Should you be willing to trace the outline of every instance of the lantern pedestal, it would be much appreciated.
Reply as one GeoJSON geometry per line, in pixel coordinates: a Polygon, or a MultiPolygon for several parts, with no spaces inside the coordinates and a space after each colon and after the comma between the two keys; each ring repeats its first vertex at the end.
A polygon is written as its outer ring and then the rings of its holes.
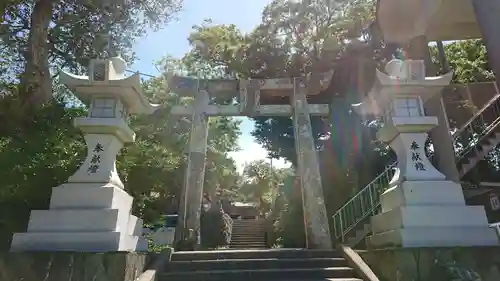
{"type": "Polygon", "coordinates": [[[437,117],[432,117],[422,116],[420,117],[392,117],[389,125],[381,128],[377,134],[379,140],[388,143],[396,154],[398,161],[397,167],[399,171],[395,175],[390,184],[392,186],[405,180],[413,181],[420,180],[444,180],[446,177],[434,167],[426,156],[424,148],[427,137],[427,132],[437,126],[437,117]]]}
{"type": "Polygon", "coordinates": [[[389,189],[381,195],[381,201],[382,213],[373,217],[371,222],[373,235],[368,237],[367,244],[371,247],[381,248],[388,247],[479,246],[498,244],[498,239],[492,229],[488,228],[488,223],[485,211],[483,206],[466,206],[461,185],[453,182],[445,180],[445,176],[432,165],[426,156],[424,149],[428,131],[437,125],[437,118],[433,117],[422,116],[420,117],[392,117],[391,124],[381,129],[378,133],[379,139],[390,143],[391,148],[395,151],[398,161],[398,170],[389,184],[389,189]]]}
{"type": "Polygon", "coordinates": [[[76,118],[73,125],[85,133],[84,137],[87,147],[87,157],[75,174],[68,178],[68,182],[83,183],[81,182],[112,183],[119,187],[123,188],[123,184],[118,175],[116,168],[116,156],[123,147],[125,143],[132,143],[135,139],[135,134],[122,119],[116,118],[76,118]]]}
{"type": "Polygon", "coordinates": [[[88,150],[87,158],[75,174],[68,179],[68,183],[53,188],[49,210],[38,210],[32,211],[26,233],[15,233],[11,247],[11,251],[73,251],[96,252],[121,251],[147,251],[147,242],[142,236],[142,220],[131,214],[133,198],[123,190],[123,185],[116,170],[116,156],[126,142],[133,142],[135,135],[123,120],[116,118],[76,118],[74,124],[84,132],[88,150]]]}
{"type": "Polygon", "coordinates": [[[91,60],[89,76],[78,76],[60,72],[60,81],[69,87],[88,107],[88,117],[74,119],[74,126],[82,130],[87,146],[87,157],[77,171],[63,185],[53,188],[49,210],[32,210],[26,233],[14,233],[10,251],[66,251],[91,252],[147,251],[147,242],[142,236],[142,220],[131,214],[133,199],[125,190],[116,168],[116,157],[124,144],[134,142],[135,134],[128,126],[128,114],[150,114],[155,111],[155,106],[150,104],[140,90],[140,78],[137,74],[130,77],[125,77],[125,62],[119,57],[106,60],[91,60]]]}
{"type": "Polygon", "coordinates": [[[397,170],[380,199],[381,213],[371,218],[372,236],[367,237],[367,246],[373,248],[402,247],[438,247],[498,245],[498,239],[494,230],[488,227],[487,217],[483,206],[466,206],[461,185],[452,181],[447,181],[445,176],[432,165],[425,155],[426,133],[438,125],[437,117],[425,116],[423,102],[448,84],[451,74],[444,77],[425,77],[425,68],[422,61],[402,61],[394,60],[389,63],[386,69],[389,75],[377,72],[378,82],[368,98],[366,104],[359,107],[358,111],[363,112],[380,113],[384,118],[384,125],[378,132],[378,139],[385,142],[396,152],[398,162],[397,170]]]}
{"type": "Polygon", "coordinates": [[[122,189],[112,184],[84,183],[69,183],[54,188],[49,210],[35,210],[31,212],[27,233],[15,233],[11,246],[11,251],[66,251],[89,252],[138,251],[147,251],[147,242],[141,237],[142,227],[142,220],[130,214],[133,198],[122,189]]]}
{"type": "Polygon", "coordinates": [[[498,245],[498,239],[494,230],[488,227],[487,217],[483,206],[465,206],[461,185],[450,181],[423,181],[405,181],[387,190],[381,197],[382,213],[371,218],[371,222],[373,235],[367,238],[367,245],[372,248],[403,247],[435,247],[458,246],[475,246],[498,245]]]}

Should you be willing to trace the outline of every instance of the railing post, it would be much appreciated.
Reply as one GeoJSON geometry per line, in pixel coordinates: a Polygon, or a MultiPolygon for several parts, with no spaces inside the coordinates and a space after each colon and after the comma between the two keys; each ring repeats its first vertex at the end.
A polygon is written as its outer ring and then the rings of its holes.
{"type": "Polygon", "coordinates": [[[334,234],[333,233],[335,240],[339,237],[337,237],[337,226],[336,221],[336,217],[335,215],[333,216],[332,217],[333,221],[332,219],[334,234]]]}
{"type": "Polygon", "coordinates": [[[340,229],[341,241],[342,242],[344,242],[344,237],[343,224],[342,215],[343,211],[342,210],[339,214],[340,229]]]}
{"type": "Polygon", "coordinates": [[[371,188],[372,187],[368,187],[369,198],[370,202],[370,207],[372,215],[372,217],[375,213],[373,199],[371,188]]]}
{"type": "Polygon", "coordinates": [[[359,197],[360,197],[360,205],[361,205],[360,207],[362,215],[365,213],[364,203],[363,194],[361,193],[359,197]]]}

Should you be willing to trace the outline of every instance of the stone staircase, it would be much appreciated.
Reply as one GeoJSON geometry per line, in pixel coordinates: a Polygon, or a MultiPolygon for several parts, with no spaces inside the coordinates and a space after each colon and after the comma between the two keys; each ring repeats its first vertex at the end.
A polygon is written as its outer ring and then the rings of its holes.
{"type": "Polygon", "coordinates": [[[500,127],[495,125],[491,134],[484,138],[472,149],[466,153],[466,155],[458,160],[459,171],[461,175],[464,175],[477,165],[477,163],[485,158],[488,154],[490,152],[500,143],[500,127]]]}
{"type": "Polygon", "coordinates": [[[171,261],[167,263],[163,272],[157,280],[162,281],[230,281],[234,280],[243,281],[260,281],[273,280],[277,281],[294,280],[301,280],[362,281],[357,276],[354,269],[348,266],[347,262],[337,251],[331,250],[278,249],[270,249],[266,250],[230,250],[195,252],[174,252],[171,261]]]}
{"type": "Polygon", "coordinates": [[[364,239],[367,235],[371,233],[371,225],[368,221],[368,223],[363,223],[356,229],[354,229],[354,233],[351,237],[347,237],[347,241],[346,245],[357,245],[364,244],[364,239]]]}
{"type": "MultiPolygon", "coordinates": [[[[488,153],[500,143],[500,95],[496,95],[491,100],[457,131],[453,135],[456,154],[456,164],[461,177],[464,176],[476,166],[479,161],[483,160],[488,153]]],[[[349,246],[353,247],[360,244],[371,231],[370,217],[378,213],[380,206],[380,196],[385,190],[394,173],[397,161],[386,168],[384,172],[378,176],[342,206],[332,217],[333,221],[334,234],[337,240],[349,246]]]]}
{"type": "Polygon", "coordinates": [[[233,221],[232,233],[231,237],[230,248],[239,249],[263,249],[267,248],[266,240],[265,235],[265,224],[266,220],[262,219],[237,219],[233,221]]]}
{"type": "Polygon", "coordinates": [[[455,143],[455,148],[457,152],[457,167],[462,177],[466,174],[493,149],[500,143],[500,95],[497,95],[491,100],[464,125],[456,132],[453,135],[455,143]]]}

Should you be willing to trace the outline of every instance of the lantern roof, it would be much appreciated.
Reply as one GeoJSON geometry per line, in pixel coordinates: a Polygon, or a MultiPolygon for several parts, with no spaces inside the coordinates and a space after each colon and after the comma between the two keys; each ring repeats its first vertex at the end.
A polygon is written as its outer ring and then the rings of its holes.
{"type": "Polygon", "coordinates": [[[365,115],[374,115],[379,116],[384,114],[385,109],[390,103],[393,98],[398,95],[403,96],[420,96],[424,101],[441,91],[445,86],[449,85],[453,77],[453,71],[440,76],[425,77],[425,65],[423,60],[407,60],[403,61],[398,59],[394,59],[387,64],[384,72],[376,69],[376,78],[373,87],[361,103],[352,105],[354,109],[358,114],[365,115]]]}
{"type": "Polygon", "coordinates": [[[91,102],[91,98],[97,96],[114,96],[121,99],[130,114],[151,114],[157,109],[159,105],[149,103],[142,91],[139,72],[127,77],[125,76],[126,66],[126,62],[120,57],[113,57],[108,59],[91,59],[89,66],[89,75],[75,75],[61,70],[59,73],[61,83],[67,86],[73,93],[77,97],[85,104],[89,106],[91,102]]]}

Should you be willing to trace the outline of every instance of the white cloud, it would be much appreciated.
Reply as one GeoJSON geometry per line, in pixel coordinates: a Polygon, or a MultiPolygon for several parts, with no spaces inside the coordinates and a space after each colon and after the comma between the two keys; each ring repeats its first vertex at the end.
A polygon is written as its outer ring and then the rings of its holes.
{"type": "MultiPolygon", "coordinates": [[[[267,155],[267,151],[261,146],[259,144],[252,141],[250,142],[246,142],[240,141],[244,143],[240,143],[241,151],[234,152],[230,152],[229,155],[231,157],[235,160],[237,166],[238,172],[241,173],[246,163],[251,162],[257,160],[265,160],[269,162],[270,160],[267,155]]],[[[285,161],[284,159],[273,159],[272,164],[273,162],[273,167],[279,168],[283,168],[290,167],[290,163],[285,161]]],[[[240,140],[244,138],[243,136],[240,140]]]]}
{"type": "MultiPolygon", "coordinates": [[[[257,160],[266,160],[268,163],[270,160],[268,157],[267,152],[262,146],[255,142],[255,139],[251,135],[251,131],[253,130],[255,123],[250,119],[246,117],[235,117],[236,120],[242,121],[240,128],[242,134],[238,140],[238,144],[241,150],[236,152],[230,152],[229,155],[231,157],[235,160],[237,166],[238,172],[241,173],[246,163],[251,162],[257,160]]],[[[291,166],[291,164],[283,159],[272,159],[273,167],[280,168],[286,168],[291,166]]]]}

